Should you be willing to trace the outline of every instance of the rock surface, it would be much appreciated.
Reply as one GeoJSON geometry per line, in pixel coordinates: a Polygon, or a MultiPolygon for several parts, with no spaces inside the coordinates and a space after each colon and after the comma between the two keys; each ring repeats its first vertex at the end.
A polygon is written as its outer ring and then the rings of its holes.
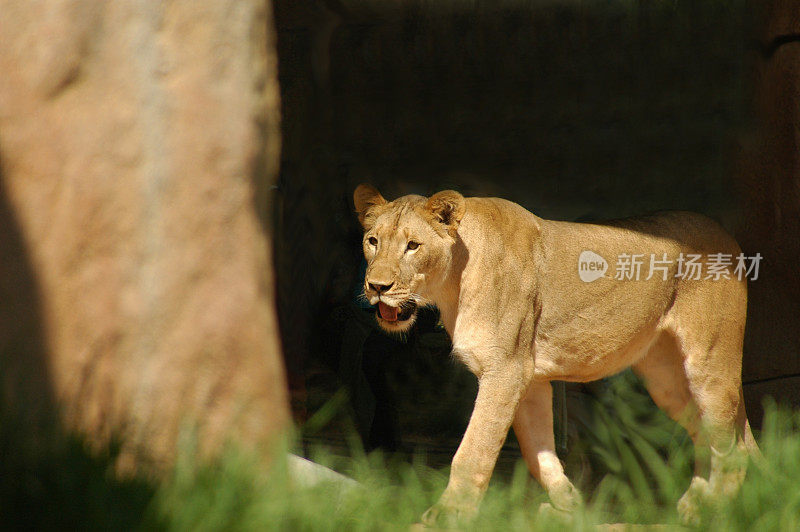
{"type": "Polygon", "coordinates": [[[98,450],[115,439],[122,443],[119,467],[159,471],[172,462],[182,426],[195,425],[201,452],[214,454],[229,439],[254,449],[268,443],[289,419],[275,312],[270,240],[266,206],[267,192],[276,175],[279,155],[279,100],[270,5],[256,0],[216,0],[143,3],[76,0],[0,0],[0,224],[0,290],[0,356],[4,410],[33,420],[56,411],[64,428],[81,434],[98,450]]]}

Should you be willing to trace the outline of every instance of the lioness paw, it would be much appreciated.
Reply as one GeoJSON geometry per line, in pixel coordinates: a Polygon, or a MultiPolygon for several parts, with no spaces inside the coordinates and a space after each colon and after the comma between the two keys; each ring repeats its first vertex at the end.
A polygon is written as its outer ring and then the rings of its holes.
{"type": "Polygon", "coordinates": [[[567,512],[571,512],[581,507],[583,503],[581,494],[566,478],[563,481],[548,490],[549,497],[554,507],[559,510],[567,512]]]}
{"type": "Polygon", "coordinates": [[[430,508],[422,515],[421,520],[422,524],[430,528],[443,528],[447,529],[456,528],[468,523],[474,518],[477,513],[477,508],[472,506],[460,505],[449,505],[439,502],[430,508]]]}
{"type": "Polygon", "coordinates": [[[709,485],[706,479],[698,477],[694,477],[688,489],[680,499],[677,504],[677,508],[680,519],[682,523],[688,526],[697,526],[700,524],[701,510],[702,506],[708,502],[709,496],[709,485]]]}

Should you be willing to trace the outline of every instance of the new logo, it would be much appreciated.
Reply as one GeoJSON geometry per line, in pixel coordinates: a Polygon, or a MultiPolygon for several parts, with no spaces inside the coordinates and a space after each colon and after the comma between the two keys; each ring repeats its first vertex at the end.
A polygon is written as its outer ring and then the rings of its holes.
{"type": "Polygon", "coordinates": [[[608,263],[603,257],[593,252],[593,251],[586,250],[582,251],[578,259],[578,271],[580,278],[583,282],[592,282],[599,278],[603,277],[608,268],[608,263]]]}

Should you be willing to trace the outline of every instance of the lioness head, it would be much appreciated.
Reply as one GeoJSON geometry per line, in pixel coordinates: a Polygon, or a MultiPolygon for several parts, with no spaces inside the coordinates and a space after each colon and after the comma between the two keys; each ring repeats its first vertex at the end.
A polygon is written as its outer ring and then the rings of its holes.
{"type": "Polygon", "coordinates": [[[418,308],[443,281],[450,269],[453,246],[456,242],[458,226],[465,212],[465,201],[462,195],[454,191],[442,191],[429,198],[413,195],[405,196],[388,203],[374,187],[362,184],[354,191],[354,203],[359,220],[364,227],[363,250],[368,263],[364,283],[364,293],[371,305],[377,305],[377,320],[381,327],[390,332],[404,332],[413,325],[418,308]]]}

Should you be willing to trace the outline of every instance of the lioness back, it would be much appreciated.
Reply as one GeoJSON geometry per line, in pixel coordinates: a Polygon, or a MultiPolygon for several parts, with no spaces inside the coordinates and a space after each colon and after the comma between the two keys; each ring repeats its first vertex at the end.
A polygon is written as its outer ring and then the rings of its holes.
{"type": "MultiPolygon", "coordinates": [[[[629,366],[646,353],[659,330],[679,325],[680,321],[708,323],[741,318],[746,307],[746,283],[735,275],[733,270],[741,250],[735,240],[715,221],[696,213],[676,211],[597,223],[572,223],[541,219],[513,202],[496,198],[468,198],[466,212],[459,231],[471,256],[463,277],[478,280],[503,295],[496,303],[514,307],[513,299],[507,296],[508,291],[529,291],[537,297],[523,298],[532,305],[536,323],[533,345],[537,373],[540,377],[579,381],[592,380],[613,374],[629,366]],[[604,274],[588,282],[581,279],[579,260],[587,251],[608,266],[604,274]],[[706,279],[711,256],[720,254],[731,263],[719,279],[706,279]],[[681,269],[692,256],[700,269],[700,277],[688,276],[681,269]]],[[[494,307],[493,312],[503,315],[504,309],[494,307]]]]}

